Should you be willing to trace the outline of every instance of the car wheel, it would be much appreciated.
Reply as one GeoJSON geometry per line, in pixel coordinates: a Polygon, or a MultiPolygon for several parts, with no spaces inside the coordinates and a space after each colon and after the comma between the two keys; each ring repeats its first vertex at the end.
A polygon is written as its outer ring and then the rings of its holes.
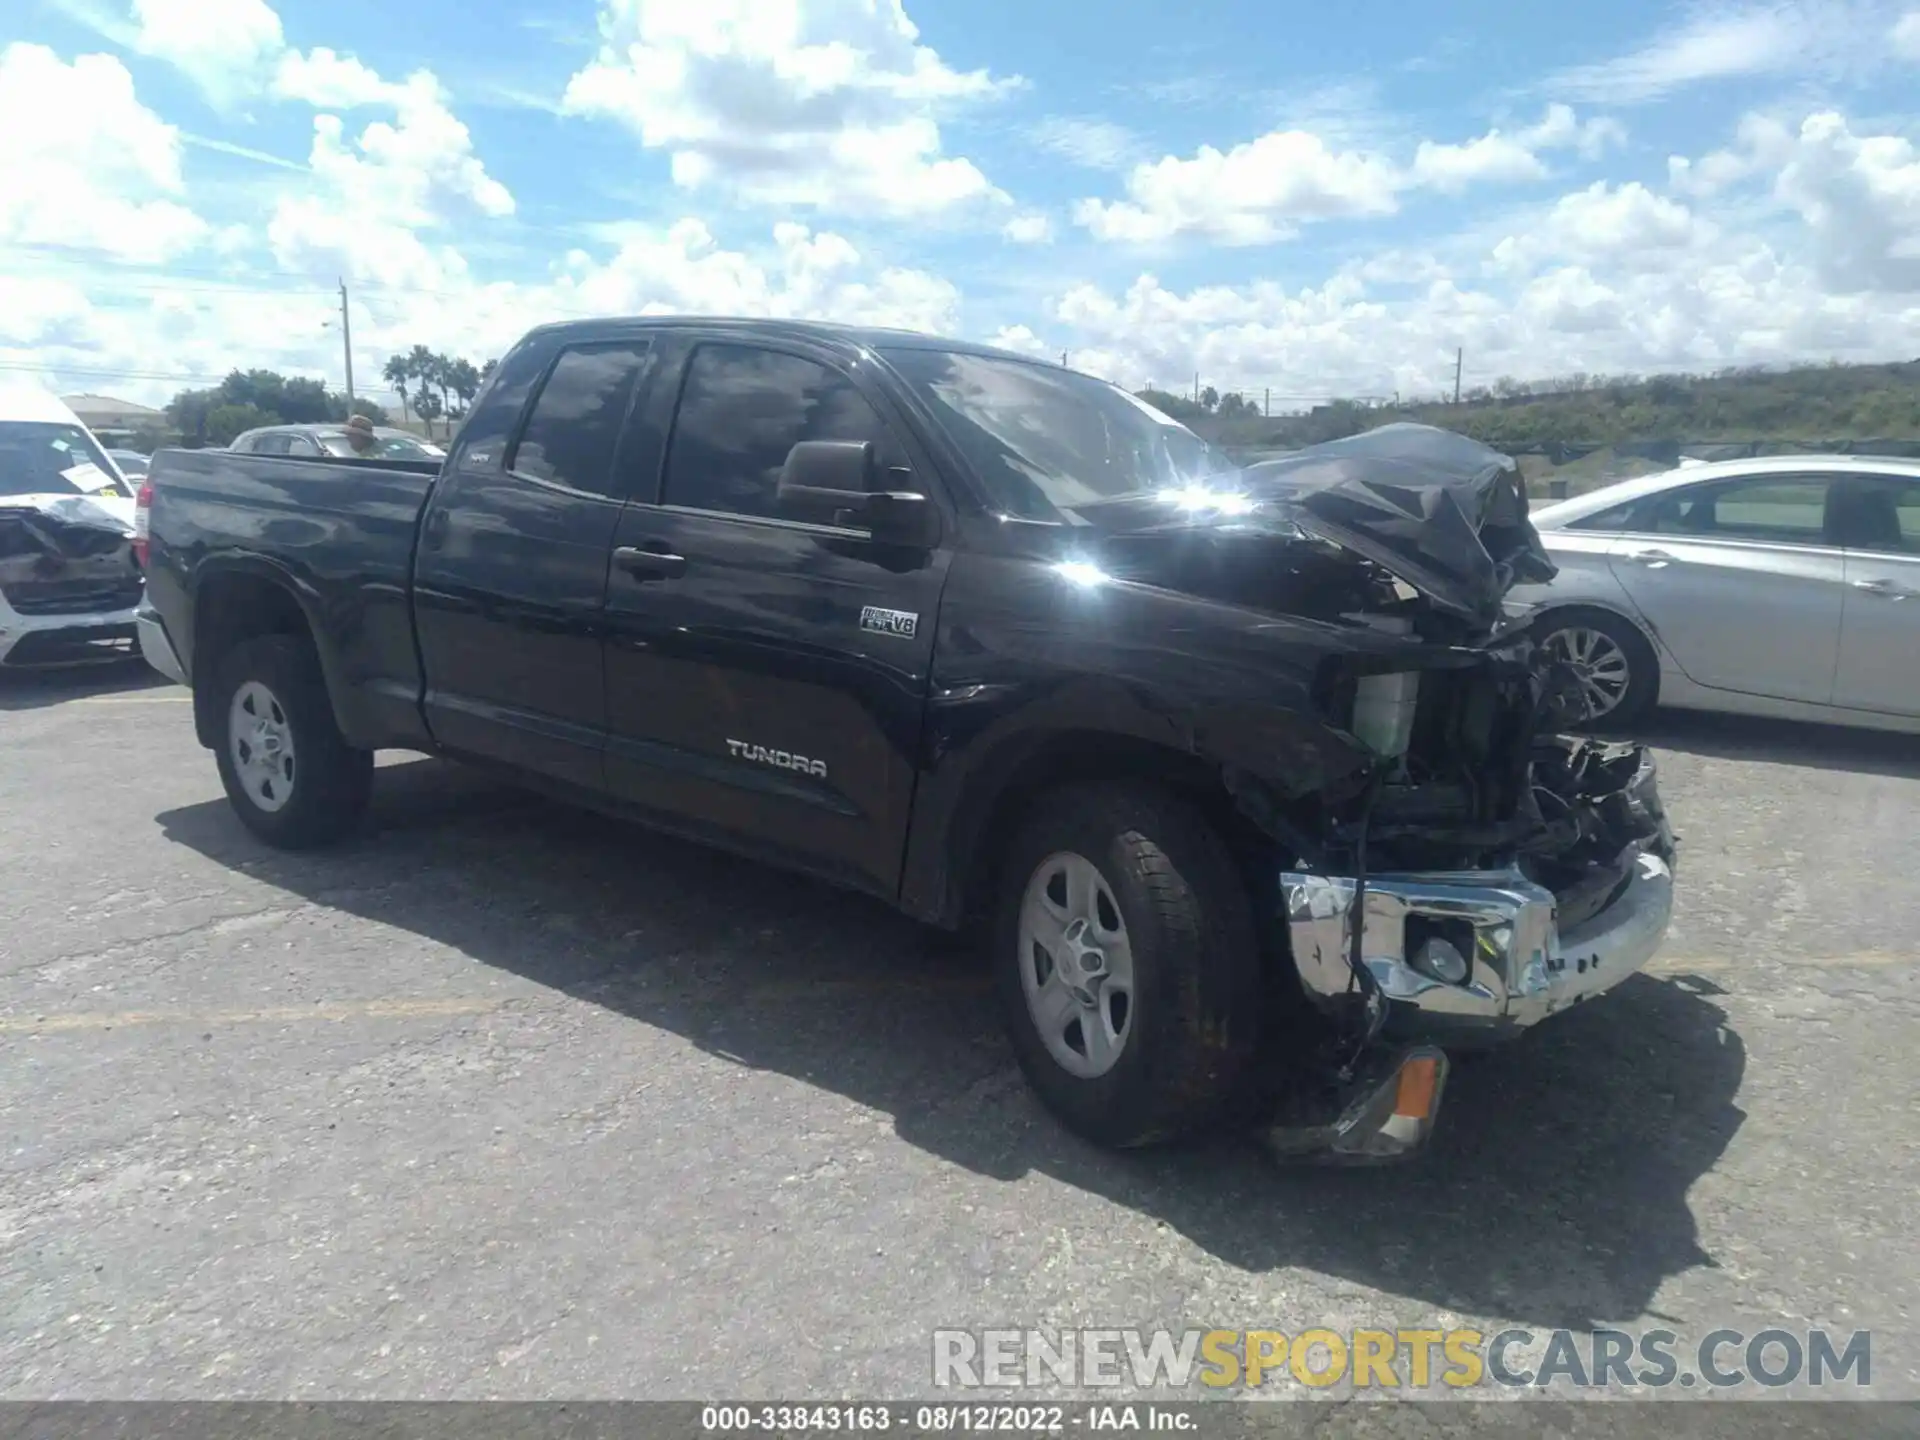
{"type": "Polygon", "coordinates": [[[1589,708],[1588,722],[1596,726],[1615,727],[1637,723],[1654,707],[1659,687],[1659,663],[1652,647],[1635,625],[1601,610],[1569,610],[1553,613],[1535,633],[1543,652],[1569,667],[1589,708]]]}
{"type": "Polygon", "coordinates": [[[242,822],[258,837],[277,848],[302,849],[337,841],[355,827],[370,797],[372,753],[348,746],[337,727],[319,663],[309,643],[293,636],[271,635],[242,642],[226,655],[217,670],[218,766],[229,800],[242,822]]]}
{"type": "Polygon", "coordinates": [[[1243,1099],[1258,1042],[1261,1007],[1260,959],[1248,897],[1225,845],[1196,811],[1169,794],[1146,788],[1088,785],[1050,791],[1039,798],[1005,854],[992,932],[997,986],[1018,1063],[1044,1102],[1072,1129],[1099,1144],[1138,1147],[1201,1132],[1219,1123],[1243,1099]]]}

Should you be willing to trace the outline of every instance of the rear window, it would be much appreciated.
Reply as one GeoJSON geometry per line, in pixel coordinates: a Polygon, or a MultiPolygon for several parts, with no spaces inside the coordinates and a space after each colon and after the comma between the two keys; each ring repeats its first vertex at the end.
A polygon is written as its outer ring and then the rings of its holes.
{"type": "Polygon", "coordinates": [[[94,494],[131,498],[104,452],[79,426],[47,422],[0,422],[0,495],[65,494],[94,494]]]}
{"type": "Polygon", "coordinates": [[[376,433],[374,446],[368,451],[357,450],[343,431],[318,436],[319,442],[328,456],[346,458],[401,460],[427,460],[439,458],[445,452],[436,447],[430,447],[408,436],[376,433]]]}

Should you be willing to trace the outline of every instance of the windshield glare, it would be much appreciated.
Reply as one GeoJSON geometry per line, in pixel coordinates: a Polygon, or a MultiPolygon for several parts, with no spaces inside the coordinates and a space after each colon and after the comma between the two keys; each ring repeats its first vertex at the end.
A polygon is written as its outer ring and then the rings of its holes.
{"type": "Polygon", "coordinates": [[[91,494],[129,498],[113,466],[102,450],[78,426],[43,422],[0,422],[0,495],[63,494],[91,494]]]}
{"type": "Polygon", "coordinates": [[[1225,456],[1190,431],[1137,398],[1103,381],[1047,364],[956,352],[904,348],[885,351],[886,358],[931,408],[987,486],[994,504],[1003,512],[1026,520],[1072,520],[1072,509],[1126,495],[1186,487],[1201,478],[1233,468],[1225,456]]]}

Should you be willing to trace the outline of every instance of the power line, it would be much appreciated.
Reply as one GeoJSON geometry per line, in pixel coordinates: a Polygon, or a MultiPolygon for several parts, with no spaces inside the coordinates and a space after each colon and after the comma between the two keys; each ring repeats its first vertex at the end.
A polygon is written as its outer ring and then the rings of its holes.
{"type": "MultiPolygon", "coordinates": [[[[0,361],[0,371],[45,374],[102,379],[168,381],[183,383],[219,384],[231,371],[215,374],[172,372],[126,368],[71,366],[60,363],[21,363],[0,361]]],[[[290,378],[324,379],[323,374],[293,374],[290,378]]],[[[310,371],[314,367],[302,367],[310,371]]]]}

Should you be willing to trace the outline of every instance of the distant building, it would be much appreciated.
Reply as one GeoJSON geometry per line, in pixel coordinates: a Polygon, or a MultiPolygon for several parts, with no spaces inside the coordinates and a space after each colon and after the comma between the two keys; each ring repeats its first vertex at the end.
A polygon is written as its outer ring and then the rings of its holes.
{"type": "Polygon", "coordinates": [[[94,434],[103,438],[123,438],[141,431],[164,430],[166,426],[165,414],[160,410],[114,398],[88,394],[62,396],[63,401],[94,434]]]}

